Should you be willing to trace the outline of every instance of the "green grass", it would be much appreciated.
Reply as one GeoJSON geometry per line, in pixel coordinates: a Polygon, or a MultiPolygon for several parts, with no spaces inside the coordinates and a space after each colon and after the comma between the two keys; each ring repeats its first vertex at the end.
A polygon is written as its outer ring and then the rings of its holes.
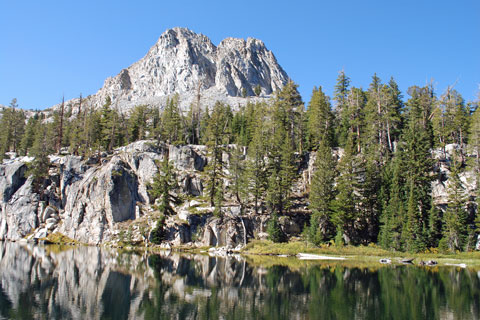
{"type": "Polygon", "coordinates": [[[242,252],[244,255],[287,255],[292,256],[301,253],[307,253],[323,255],[342,256],[346,257],[350,260],[358,262],[378,262],[378,258],[391,258],[394,260],[400,258],[414,258],[417,263],[421,260],[425,261],[430,260],[436,260],[440,263],[465,263],[469,266],[473,266],[480,267],[480,252],[439,253],[434,250],[421,253],[412,253],[389,251],[381,248],[375,245],[363,246],[327,246],[315,247],[303,241],[295,241],[284,243],[276,243],[266,240],[262,241],[258,240],[254,240],[247,245],[242,252]]]}
{"type": "Polygon", "coordinates": [[[47,240],[52,243],[55,244],[61,244],[59,245],[70,244],[78,245],[83,244],[62,234],[57,232],[58,233],[54,233],[50,234],[45,238],[43,238],[43,240],[47,240]]]}
{"type": "MultiPolygon", "coordinates": [[[[309,244],[303,241],[292,241],[285,243],[275,243],[268,240],[263,241],[257,240],[251,242],[244,248],[243,253],[250,254],[290,255],[295,255],[299,253],[306,253],[330,255],[353,255],[386,256],[391,256],[396,253],[385,250],[375,246],[325,246],[317,247],[309,244]]],[[[399,254],[398,256],[403,256],[406,254],[399,254]]]]}

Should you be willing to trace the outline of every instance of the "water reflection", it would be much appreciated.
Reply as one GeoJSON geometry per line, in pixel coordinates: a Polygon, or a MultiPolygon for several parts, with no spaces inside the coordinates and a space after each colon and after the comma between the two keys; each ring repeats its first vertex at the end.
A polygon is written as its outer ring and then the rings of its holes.
{"type": "Polygon", "coordinates": [[[41,318],[56,319],[282,319],[464,319],[478,319],[480,315],[480,279],[476,272],[451,268],[426,269],[402,266],[375,269],[337,263],[317,264],[279,259],[267,264],[247,261],[239,257],[217,258],[199,255],[139,255],[92,247],[80,247],[66,250],[51,246],[43,247],[22,245],[11,243],[0,243],[0,318],[23,319],[41,318]]]}

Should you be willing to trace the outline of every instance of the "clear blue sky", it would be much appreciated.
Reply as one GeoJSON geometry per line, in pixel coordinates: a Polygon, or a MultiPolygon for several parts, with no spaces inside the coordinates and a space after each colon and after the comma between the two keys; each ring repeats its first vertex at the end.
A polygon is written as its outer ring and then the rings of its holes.
{"type": "Polygon", "coordinates": [[[386,82],[393,75],[404,92],[411,85],[423,85],[432,79],[439,94],[456,81],[456,88],[468,101],[477,98],[480,80],[480,0],[440,0],[362,1],[358,0],[330,1],[198,1],[128,1],[86,0],[78,1],[54,0],[16,1],[0,0],[0,104],[8,105],[12,98],[16,97],[20,106],[26,108],[44,108],[60,102],[63,94],[67,100],[76,97],[81,93],[85,96],[94,93],[103,85],[103,81],[144,56],[164,30],[177,26],[186,27],[208,36],[216,44],[226,37],[255,37],[263,40],[292,79],[299,84],[304,101],[309,101],[313,86],[322,86],[331,96],[339,69],[344,69],[354,86],[367,88],[374,71],[386,82]]]}

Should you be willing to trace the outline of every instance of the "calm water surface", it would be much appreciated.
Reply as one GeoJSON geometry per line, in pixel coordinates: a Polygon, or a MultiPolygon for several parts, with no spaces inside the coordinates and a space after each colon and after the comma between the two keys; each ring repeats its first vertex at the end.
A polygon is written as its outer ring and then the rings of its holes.
{"type": "Polygon", "coordinates": [[[0,319],[480,319],[480,274],[473,270],[442,267],[429,269],[410,266],[390,266],[384,267],[341,262],[304,262],[289,258],[258,258],[245,260],[240,257],[217,258],[200,255],[179,255],[175,254],[141,255],[91,247],[62,248],[55,246],[35,246],[0,242],[0,319]]]}

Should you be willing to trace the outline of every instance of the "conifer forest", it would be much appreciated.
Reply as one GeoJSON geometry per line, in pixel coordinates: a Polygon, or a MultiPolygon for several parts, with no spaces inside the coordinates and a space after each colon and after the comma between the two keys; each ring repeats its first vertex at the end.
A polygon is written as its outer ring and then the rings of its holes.
{"type": "MultiPolygon", "coordinates": [[[[75,99],[75,105],[64,103],[54,110],[33,112],[20,109],[15,99],[0,114],[0,158],[6,158],[13,152],[20,156],[34,157],[28,168],[41,189],[41,178],[48,175],[48,155],[64,152],[85,157],[99,151],[108,153],[117,148],[139,140],[147,140],[176,145],[190,144],[207,146],[209,162],[204,171],[205,182],[202,199],[215,208],[220,208],[223,202],[234,202],[251,214],[270,214],[268,232],[270,239],[276,242],[288,241],[278,226],[279,217],[298,213],[298,199],[303,197],[308,217],[301,235],[313,245],[331,244],[340,245],[366,245],[373,243],[389,250],[419,252],[432,248],[454,251],[473,251],[480,229],[480,109],[477,102],[466,102],[453,86],[437,93],[432,85],[412,86],[403,94],[393,78],[386,82],[374,75],[367,89],[352,87],[348,76],[342,70],[337,78],[333,97],[327,96],[321,87],[314,87],[308,104],[304,104],[295,84],[291,81],[267,102],[249,102],[242,106],[230,106],[220,102],[207,106],[193,103],[188,110],[180,110],[178,96],[172,96],[164,106],[139,105],[128,111],[116,109],[108,98],[102,106],[90,106],[87,99],[75,99]],[[308,185],[303,191],[295,187],[300,177],[300,168],[310,159],[314,159],[313,174],[307,178],[308,185]],[[448,194],[448,203],[437,203],[432,185],[435,181],[444,183],[448,194]],[[230,157],[229,169],[225,169],[225,153],[230,157]],[[474,192],[467,190],[465,184],[475,185],[474,192]],[[447,176],[441,175],[441,166],[446,168],[447,176]]],[[[175,212],[174,182],[169,182],[173,169],[167,162],[160,165],[164,175],[153,182],[151,191],[163,199],[159,208],[166,216],[175,212]]]]}

